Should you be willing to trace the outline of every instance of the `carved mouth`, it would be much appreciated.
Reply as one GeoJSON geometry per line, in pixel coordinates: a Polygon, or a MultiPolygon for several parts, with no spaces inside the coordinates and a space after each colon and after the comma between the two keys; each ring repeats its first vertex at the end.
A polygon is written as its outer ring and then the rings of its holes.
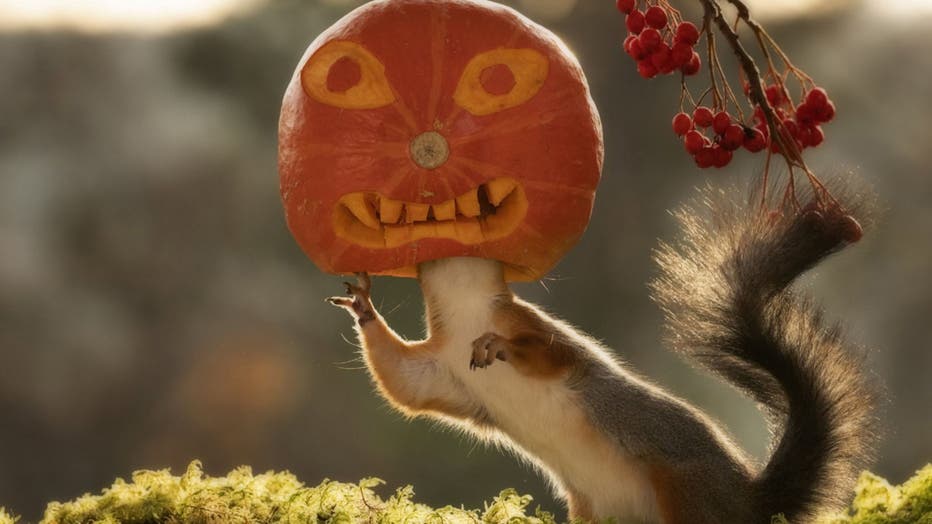
{"type": "Polygon", "coordinates": [[[393,248],[416,240],[428,238],[443,238],[455,240],[463,244],[471,245],[501,238],[511,233],[525,216],[528,204],[523,188],[512,178],[497,178],[454,198],[438,204],[429,204],[392,200],[374,192],[358,192],[346,194],[340,198],[335,208],[333,218],[335,230],[339,236],[354,243],[368,247],[393,248]]]}

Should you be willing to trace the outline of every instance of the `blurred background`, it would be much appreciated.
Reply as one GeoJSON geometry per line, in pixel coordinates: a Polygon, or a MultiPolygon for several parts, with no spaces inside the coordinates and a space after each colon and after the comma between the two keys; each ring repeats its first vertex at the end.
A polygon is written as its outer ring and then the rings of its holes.
{"type": "MultiPolygon", "coordinates": [[[[281,95],[303,50],[318,33],[361,2],[284,0],[134,1],[0,0],[0,503],[34,521],[49,500],[72,498],[140,468],[180,468],[196,457],[215,475],[245,463],[259,470],[288,469],[312,485],[326,477],[350,482],[374,474],[394,485],[412,484],[425,503],[475,506],[507,486],[532,494],[544,508],[562,512],[535,473],[511,457],[426,421],[407,422],[374,394],[355,352],[351,320],[322,300],[341,291],[341,278],[320,273],[302,254],[284,226],[276,168],[276,128],[281,95]]],[[[758,0],[751,6],[794,60],[830,92],[840,111],[825,144],[807,157],[820,173],[850,173],[875,187],[886,213],[860,245],[832,260],[804,283],[870,352],[871,367],[888,394],[880,415],[886,432],[874,470],[898,483],[932,458],[932,171],[932,1],[868,2],[758,0]]],[[[669,128],[677,108],[678,84],[672,76],[645,82],[620,50],[621,21],[611,0],[526,0],[508,3],[561,35],[583,63],[604,122],[607,161],[589,232],[546,282],[516,286],[519,293],[603,340],[641,372],[712,413],[756,456],[765,456],[768,434],[755,407],[725,385],[688,367],[661,345],[661,312],[648,298],[647,283],[652,277],[651,249],[676,231],[667,210],[692,195],[698,184],[748,181],[762,170],[762,157],[743,154],[727,170],[698,172],[669,128]]],[[[415,281],[378,278],[374,294],[392,324],[409,338],[421,335],[421,298],[415,281]]]]}

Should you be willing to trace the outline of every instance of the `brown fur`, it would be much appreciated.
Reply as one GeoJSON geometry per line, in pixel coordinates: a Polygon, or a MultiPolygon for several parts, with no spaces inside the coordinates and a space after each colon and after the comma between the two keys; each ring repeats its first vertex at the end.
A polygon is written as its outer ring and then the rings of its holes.
{"type": "Polygon", "coordinates": [[[577,350],[567,343],[559,332],[550,327],[528,306],[510,301],[503,301],[495,311],[494,322],[498,333],[505,337],[507,343],[503,347],[506,353],[505,360],[511,364],[519,373],[543,379],[553,379],[566,376],[578,363],[577,350]]]}

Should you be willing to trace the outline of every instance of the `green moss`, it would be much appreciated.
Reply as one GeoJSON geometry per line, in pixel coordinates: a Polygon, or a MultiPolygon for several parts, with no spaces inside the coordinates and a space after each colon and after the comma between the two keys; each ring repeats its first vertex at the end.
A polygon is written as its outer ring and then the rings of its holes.
{"type": "Polygon", "coordinates": [[[0,524],[13,524],[18,521],[18,517],[12,515],[7,512],[4,508],[0,507],[0,524]]]}
{"type": "MultiPolygon", "coordinates": [[[[855,490],[855,497],[850,507],[843,513],[835,515],[828,515],[819,519],[819,524],[932,524],[932,463],[919,470],[910,480],[899,486],[892,486],[886,480],[868,472],[862,473],[855,490]]],[[[773,524],[786,524],[787,520],[777,516],[773,524]]]]}
{"type": "MultiPolygon", "coordinates": [[[[205,477],[199,462],[192,462],[182,476],[173,476],[168,470],[135,472],[131,482],[118,480],[99,495],[86,495],[71,502],[49,504],[41,524],[217,524],[229,522],[303,524],[308,522],[342,524],[477,524],[557,524],[553,516],[540,510],[528,512],[531,497],[518,495],[514,490],[504,490],[481,510],[469,510],[450,506],[434,509],[413,501],[414,492],[411,487],[401,488],[384,500],[374,491],[383,481],[376,479],[366,479],[357,484],[326,481],[314,487],[305,486],[289,473],[269,473],[253,475],[249,468],[238,468],[224,477],[205,477]]],[[[860,478],[852,505],[845,513],[823,517],[819,524],[932,524],[932,463],[901,486],[892,486],[883,479],[865,471],[860,478]]],[[[0,508],[0,524],[13,524],[18,520],[0,508]]],[[[786,524],[786,520],[777,516],[775,524],[786,524]]]]}
{"type": "Polygon", "coordinates": [[[885,480],[868,472],[862,473],[856,488],[856,495],[851,507],[845,514],[833,516],[823,520],[823,524],[911,524],[932,524],[932,463],[917,472],[915,476],[900,486],[892,486],[885,480]]]}
{"type": "Polygon", "coordinates": [[[269,473],[253,475],[249,468],[238,468],[225,477],[208,477],[203,474],[200,463],[192,462],[183,476],[172,476],[168,470],[135,472],[131,483],[119,479],[99,496],[86,495],[72,502],[49,504],[42,524],[190,523],[199,524],[230,522],[255,523],[375,523],[384,524],[407,523],[445,523],[556,524],[552,516],[539,510],[531,514],[526,513],[532,497],[519,495],[513,490],[505,490],[481,511],[450,507],[435,509],[413,502],[413,490],[409,487],[402,488],[384,500],[373,490],[383,482],[377,479],[367,479],[355,484],[326,481],[315,487],[306,487],[289,473],[269,473]]]}

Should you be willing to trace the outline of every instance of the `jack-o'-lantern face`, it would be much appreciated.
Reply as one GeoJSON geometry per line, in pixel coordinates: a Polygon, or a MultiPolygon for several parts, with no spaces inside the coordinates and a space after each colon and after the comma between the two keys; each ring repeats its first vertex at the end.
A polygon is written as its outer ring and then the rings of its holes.
{"type": "Polygon", "coordinates": [[[549,270],[580,236],[587,225],[601,169],[602,145],[600,124],[583,75],[574,57],[549,31],[505,7],[490,2],[459,0],[386,0],[357,8],[315,40],[302,58],[284,98],[279,129],[279,166],[287,223],[302,249],[325,271],[337,273],[362,272],[413,276],[419,262],[451,256],[476,256],[504,261],[509,280],[533,280],[549,270]]]}

